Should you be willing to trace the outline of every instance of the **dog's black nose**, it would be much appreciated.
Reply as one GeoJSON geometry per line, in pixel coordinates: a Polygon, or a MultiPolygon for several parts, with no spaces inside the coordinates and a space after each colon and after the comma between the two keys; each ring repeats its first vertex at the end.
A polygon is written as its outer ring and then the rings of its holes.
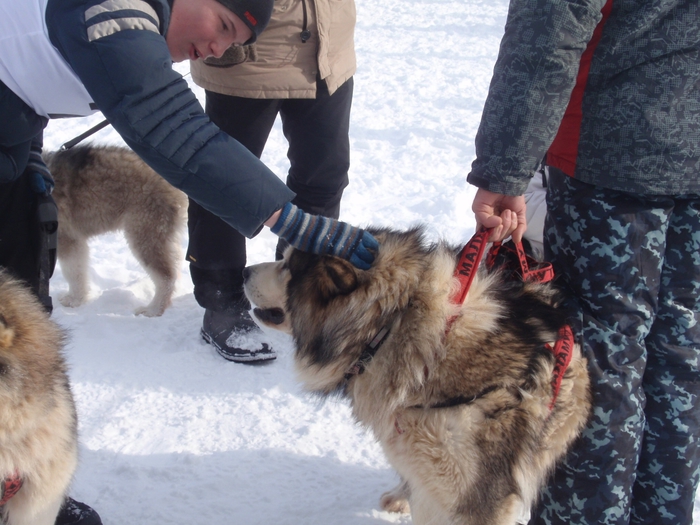
{"type": "Polygon", "coordinates": [[[244,280],[247,280],[249,277],[251,272],[250,271],[248,267],[245,267],[242,272],[242,273],[244,280]]]}

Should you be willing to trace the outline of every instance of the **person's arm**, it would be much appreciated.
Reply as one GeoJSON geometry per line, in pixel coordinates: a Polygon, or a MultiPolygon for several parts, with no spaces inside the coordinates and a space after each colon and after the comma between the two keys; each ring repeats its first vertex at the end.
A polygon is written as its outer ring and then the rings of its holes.
{"type": "Polygon", "coordinates": [[[526,206],[524,196],[507,196],[479,189],[475,196],[472,206],[478,229],[482,226],[492,230],[489,240],[492,242],[501,241],[512,235],[514,242],[520,242],[527,227],[526,214],[526,206]]]}
{"type": "Polygon", "coordinates": [[[181,75],[172,69],[172,62],[163,33],[169,10],[166,1],[134,2],[129,10],[110,11],[115,4],[105,4],[95,0],[49,0],[46,17],[51,40],[82,81],[97,106],[129,146],[166,180],[248,237],[254,236],[271,215],[294,197],[294,193],[255,156],[212,123],[181,75]]]}
{"type": "Polygon", "coordinates": [[[287,241],[294,247],[304,251],[324,255],[331,255],[345,259],[361,270],[369,269],[379,249],[378,241],[369,232],[332,218],[309,214],[304,212],[291,203],[287,203],[284,207],[273,215],[275,223],[269,224],[273,218],[265,223],[271,226],[271,231],[287,241]]]}
{"type": "Polygon", "coordinates": [[[595,29],[602,17],[601,11],[607,0],[590,0],[575,3],[551,0],[511,0],[505,31],[475,142],[476,157],[466,181],[499,197],[495,199],[482,192],[477,193],[479,201],[473,204],[480,210],[482,224],[486,214],[508,209],[518,217],[517,236],[524,231],[524,210],[509,208],[510,204],[519,204],[530,179],[554,139],[576,81],[580,60],[595,29]]]}

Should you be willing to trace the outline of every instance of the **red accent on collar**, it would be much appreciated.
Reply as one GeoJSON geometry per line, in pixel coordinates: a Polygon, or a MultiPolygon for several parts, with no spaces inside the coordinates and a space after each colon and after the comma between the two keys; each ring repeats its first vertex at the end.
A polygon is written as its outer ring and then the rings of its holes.
{"type": "Polygon", "coordinates": [[[553,353],[555,358],[555,363],[552,380],[552,389],[553,393],[550,405],[550,410],[554,408],[560,389],[563,377],[571,361],[574,347],[574,338],[573,333],[569,325],[564,325],[559,329],[557,341],[555,342],[554,347],[546,345],[553,353]]]}
{"type": "Polygon", "coordinates": [[[0,499],[0,506],[4,505],[14,496],[15,496],[22,486],[23,482],[17,470],[15,473],[7,477],[0,482],[0,495],[3,499],[0,499]]]}

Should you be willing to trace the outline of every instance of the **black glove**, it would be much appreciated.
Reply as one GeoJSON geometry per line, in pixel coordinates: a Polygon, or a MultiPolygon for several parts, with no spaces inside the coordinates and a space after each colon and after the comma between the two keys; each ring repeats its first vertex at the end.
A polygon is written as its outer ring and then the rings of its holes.
{"type": "Polygon", "coordinates": [[[54,185],[54,180],[48,168],[41,155],[42,149],[42,143],[38,139],[34,139],[31,144],[28,162],[27,161],[26,171],[30,176],[32,189],[37,193],[45,195],[49,195],[53,191],[54,185]]]}

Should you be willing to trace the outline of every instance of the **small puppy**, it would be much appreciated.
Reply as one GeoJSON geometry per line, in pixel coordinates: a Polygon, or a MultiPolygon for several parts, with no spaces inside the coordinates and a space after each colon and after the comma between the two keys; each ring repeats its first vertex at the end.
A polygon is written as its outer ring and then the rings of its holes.
{"type": "Polygon", "coordinates": [[[188,202],[186,196],[167,182],[150,168],[132,151],[123,147],[106,146],[100,147],[88,145],[45,154],[44,158],[55,180],[53,195],[58,207],[58,259],[69,286],[69,293],[58,300],[66,307],[75,307],[85,303],[89,294],[89,238],[112,231],[123,230],[131,251],[155,283],[155,294],[150,304],[137,309],[135,313],[150,316],[160,316],[170,304],[182,257],[181,240],[185,225],[188,202]]]}
{"type": "Polygon", "coordinates": [[[0,269],[0,504],[0,522],[9,525],[53,525],[65,497],[77,464],[77,424],[75,407],[62,354],[64,335],[27,288],[0,269]]]}

